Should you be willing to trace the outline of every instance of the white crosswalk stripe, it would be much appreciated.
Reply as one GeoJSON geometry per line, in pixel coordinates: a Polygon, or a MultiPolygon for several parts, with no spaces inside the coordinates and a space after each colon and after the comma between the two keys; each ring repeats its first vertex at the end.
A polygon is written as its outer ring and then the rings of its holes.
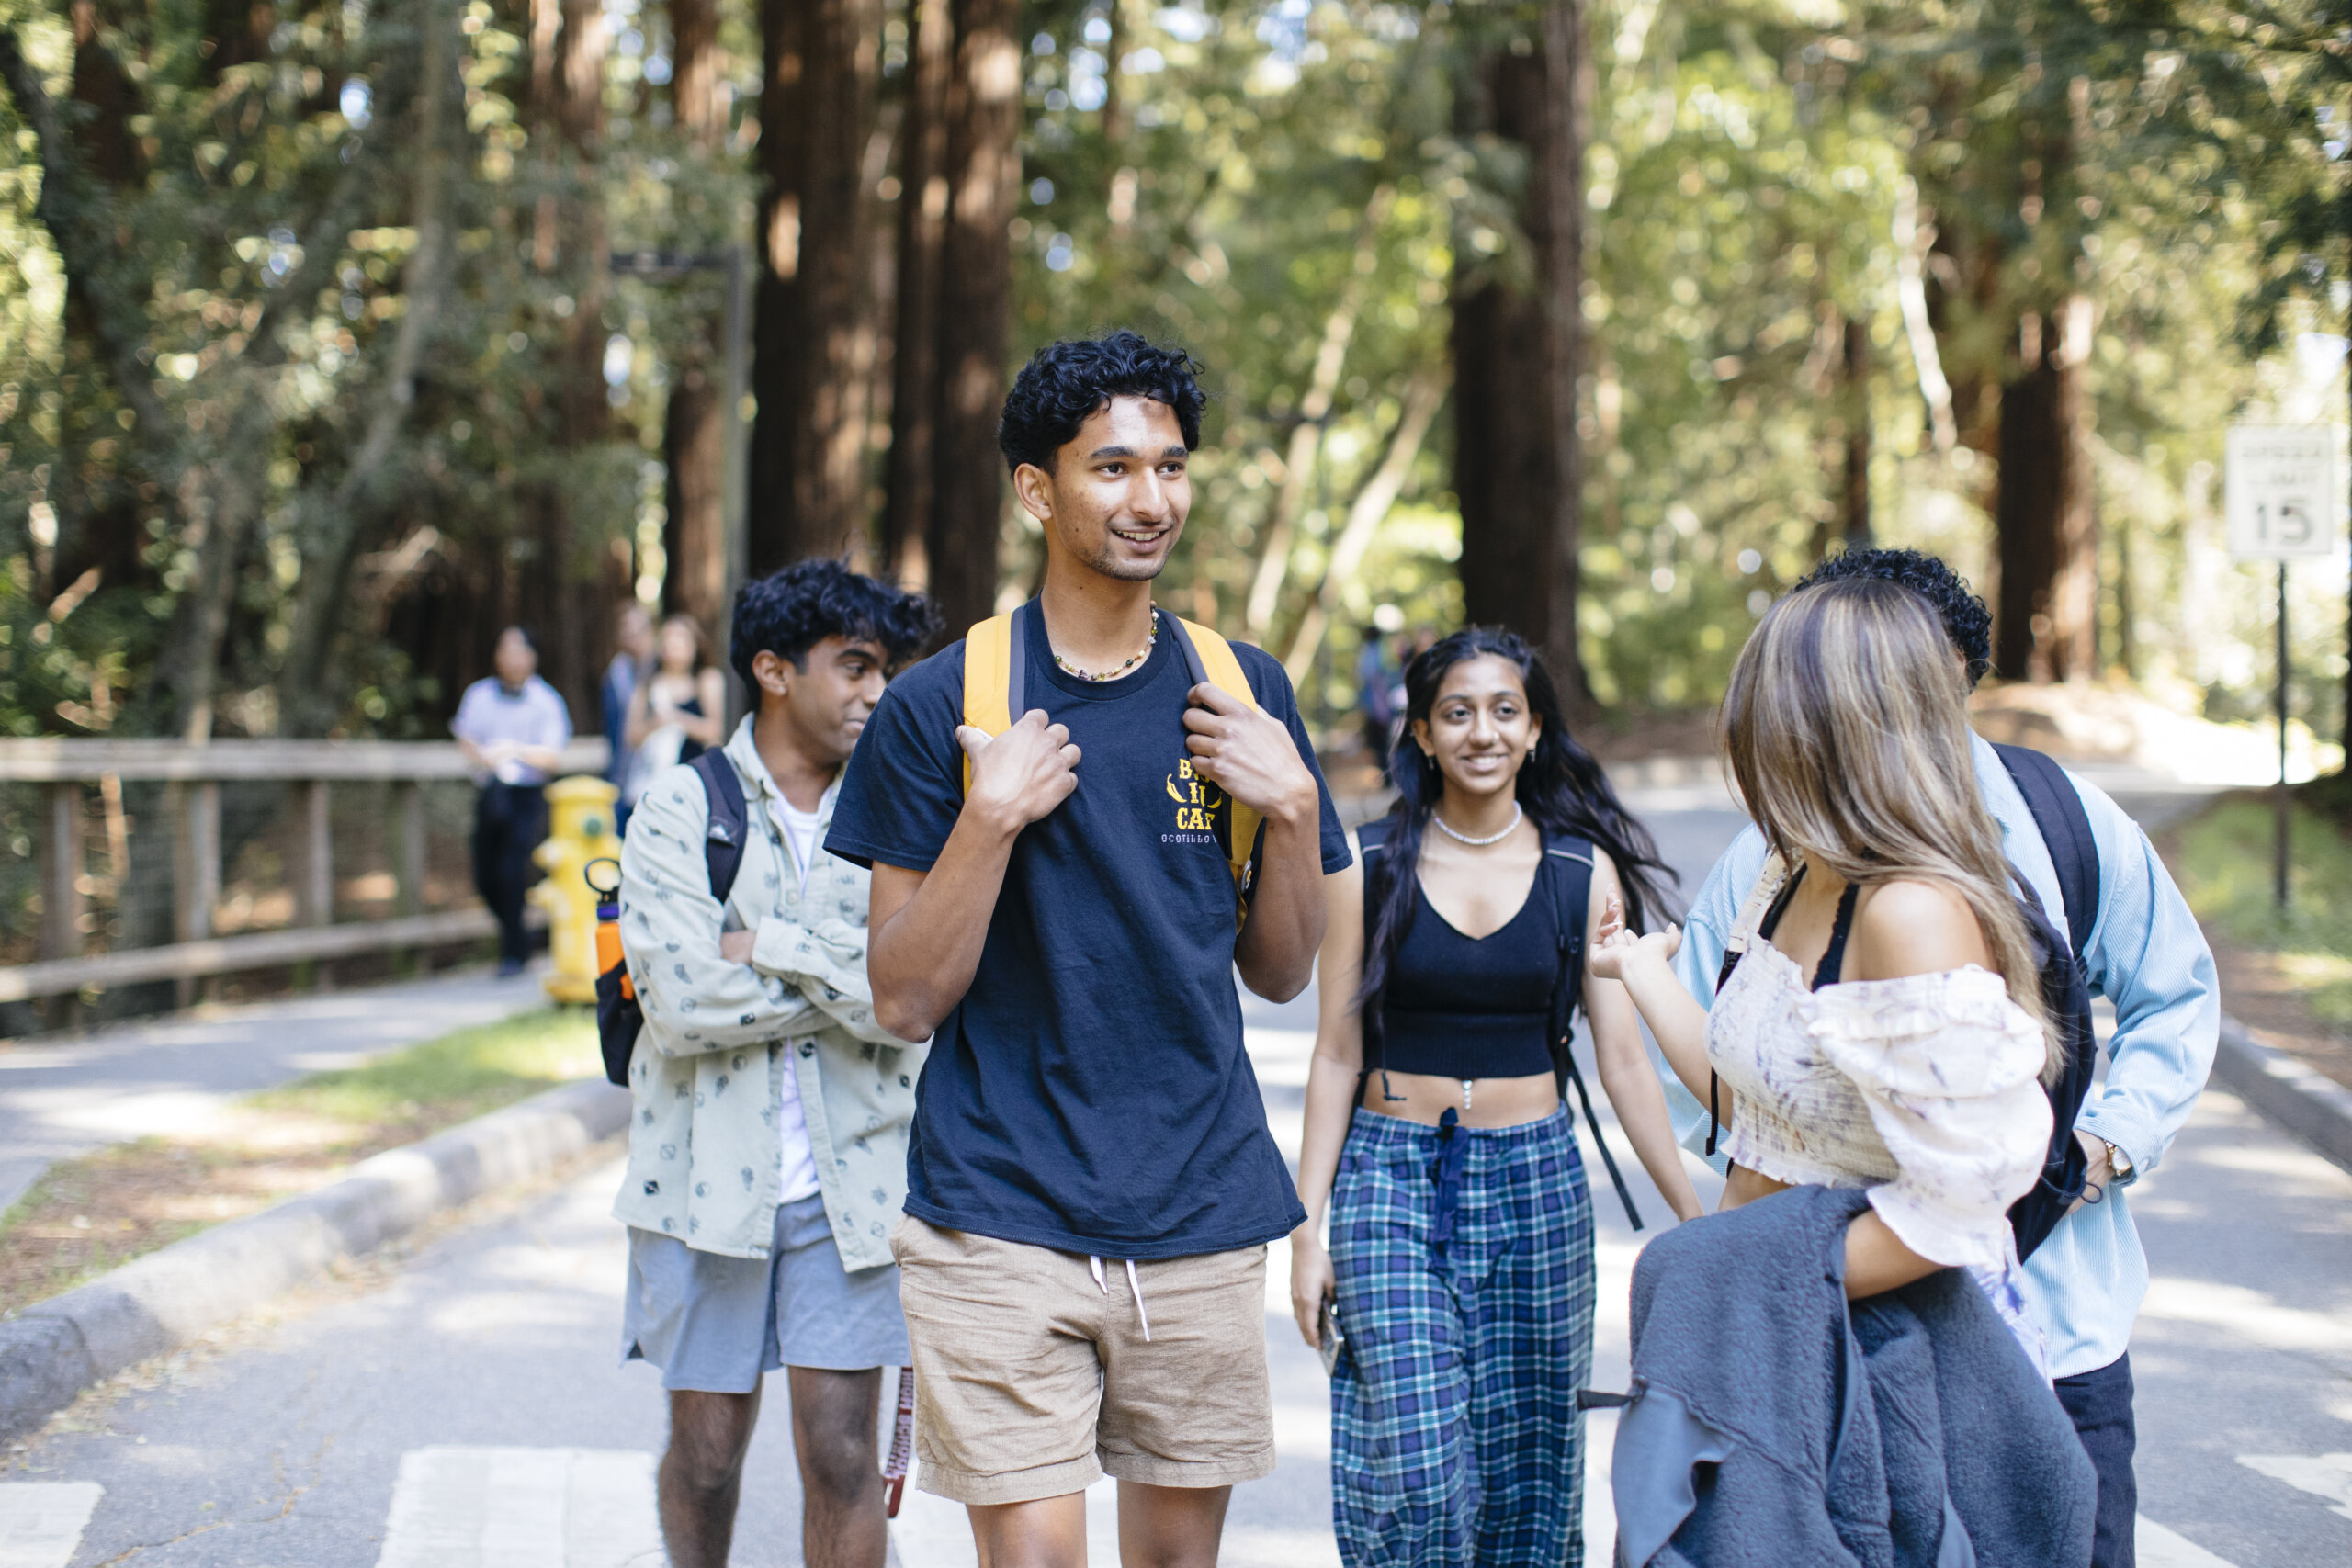
{"type": "Polygon", "coordinates": [[[99,1483],[85,1482],[14,1483],[0,1485],[0,1568],[66,1568],[105,1490],[99,1483]]]}
{"type": "MultiPolygon", "coordinates": [[[[402,1456],[377,1568],[666,1568],[655,1504],[653,1455],[645,1451],[503,1447],[441,1447],[413,1450],[402,1456]]],[[[96,1483],[0,1483],[0,1568],[67,1568],[105,1490],[96,1483]]],[[[977,1561],[964,1509],[910,1486],[890,1531],[895,1562],[908,1568],[953,1568],[977,1561]]],[[[2243,1456],[2238,1462],[2321,1496],[2352,1517],[2352,1453],[2316,1456],[2243,1456]]],[[[2234,1568],[2233,1563],[2144,1516],[2137,1521],[2137,1555],[2143,1568],[2234,1568]]],[[[1117,1562],[1114,1487],[1105,1479],[1088,1495],[1090,1560],[1117,1562]]],[[[1236,1538],[1227,1543],[1253,1561],[1319,1560],[1329,1555],[1329,1540],[1275,1542],[1236,1538]]],[[[1589,1531],[1603,1541],[1614,1533],[1607,1508],[1606,1446],[1589,1483],[1589,1531]]]]}
{"type": "Polygon", "coordinates": [[[2352,1519],[2352,1453],[2338,1452],[2313,1456],[2239,1456],[2238,1463],[2329,1501],[2335,1513],[2352,1519]]]}
{"type": "Polygon", "coordinates": [[[654,1497],[654,1458],[643,1451],[557,1449],[442,1447],[412,1450],[402,1458],[377,1568],[660,1568],[664,1562],[654,1497]]]}
{"type": "Polygon", "coordinates": [[[2143,1568],[2235,1568],[2232,1563],[2177,1533],[2142,1516],[2136,1520],[2135,1541],[2136,1561],[2143,1568]]]}

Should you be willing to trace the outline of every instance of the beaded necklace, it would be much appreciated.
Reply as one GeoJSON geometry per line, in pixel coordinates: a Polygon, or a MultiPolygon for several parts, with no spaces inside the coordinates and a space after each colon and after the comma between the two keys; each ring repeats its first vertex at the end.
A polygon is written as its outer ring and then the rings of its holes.
{"type": "Polygon", "coordinates": [[[1091,682],[1103,682],[1118,678],[1128,672],[1149,656],[1155,647],[1159,624],[1156,607],[1152,614],[1149,634],[1143,648],[1117,667],[1106,672],[1095,673],[1081,669],[1066,660],[1057,650],[1049,649],[1057,667],[1074,677],[1091,682]]]}

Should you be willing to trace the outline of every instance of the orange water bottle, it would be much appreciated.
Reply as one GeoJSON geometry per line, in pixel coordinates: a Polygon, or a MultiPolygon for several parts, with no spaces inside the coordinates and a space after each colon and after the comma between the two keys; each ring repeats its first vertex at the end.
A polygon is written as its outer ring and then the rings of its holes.
{"type": "Polygon", "coordinates": [[[607,976],[619,969],[619,992],[624,998],[634,998],[633,984],[625,967],[625,957],[617,925],[619,863],[606,856],[590,861],[583,870],[583,879],[596,897],[595,952],[599,976],[607,976]],[[596,867],[612,866],[611,884],[608,887],[597,881],[596,867]]]}

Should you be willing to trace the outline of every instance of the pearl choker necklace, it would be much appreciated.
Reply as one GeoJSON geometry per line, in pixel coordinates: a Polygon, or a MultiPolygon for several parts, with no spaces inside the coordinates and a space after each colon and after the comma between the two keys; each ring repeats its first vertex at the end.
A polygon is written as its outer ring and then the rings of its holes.
{"type": "Polygon", "coordinates": [[[1487,847],[1498,842],[1516,830],[1523,819],[1523,809],[1518,802],[1514,801],[1513,816],[1510,822],[1501,830],[1487,837],[1474,837],[1462,833],[1449,825],[1432,809],[1431,820],[1442,832],[1462,844],[1472,847],[1487,847]]]}

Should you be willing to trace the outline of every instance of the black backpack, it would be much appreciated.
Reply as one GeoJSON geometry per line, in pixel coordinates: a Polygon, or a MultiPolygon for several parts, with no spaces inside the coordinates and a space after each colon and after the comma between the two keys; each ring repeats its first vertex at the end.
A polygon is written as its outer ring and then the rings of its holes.
{"type": "MultiPolygon", "coordinates": [[[[707,750],[685,765],[699,776],[709,804],[709,825],[705,841],[709,889],[723,908],[740,870],[748,828],[747,806],[740,781],[722,750],[707,750]]],[[[596,1013],[601,1052],[609,1082],[627,1087],[634,1046],[644,1022],[641,1005],[632,990],[625,991],[628,974],[625,959],[598,976],[596,983],[596,1013]]]]}
{"type": "MultiPolygon", "coordinates": [[[[2017,784],[2052,859],[2068,918],[2069,937],[2061,939],[2030,886],[2019,875],[2018,907],[2037,952],[2038,979],[2044,1008],[2065,1050],[2065,1066],[2056,1082],[2043,1085],[2052,1112],[2052,1133],[2036,1186],[2007,1211],[2020,1261],[2039,1247],[2085,1190],[2089,1162],[2073,1131],[2094,1076],[2097,1052],[2085,952],[2098,916],[2101,875],[2095,839],[2079,795],[2054,760],[2030,749],[1996,743],[1994,749],[2017,784]]],[[[1716,981],[1718,996],[1743,955],[1727,952],[1716,981]]],[[[1707,1154],[1714,1153],[1716,1122],[1712,1103],[1707,1154]]]]}
{"type": "Polygon", "coordinates": [[[1996,743],[1995,749],[2023,796],[2054,865],[2068,922],[2067,937],[2059,937],[2036,897],[2030,894],[2019,901],[2040,952],[2040,983],[2044,1007],[2065,1049],[2065,1066],[2057,1082],[2045,1086],[2052,1111],[2052,1134],[2037,1186],[2008,1211],[2021,1260],[2039,1247],[2084,1191],[2089,1163],[2074,1129],[2094,1077],[2097,1057],[2086,953],[2101,896],[2101,872],[2095,838],[2078,794],[2054,760],[2030,749],[1996,743]]]}
{"type": "MultiPolygon", "coordinates": [[[[1571,1084],[1581,1103],[1599,1154],[1634,1231],[1645,1228],[1595,1113],[1590,1097],[1569,1047],[1574,1016],[1581,1002],[1582,964],[1593,863],[1593,846],[1584,840],[1566,837],[1555,840],[1546,835],[1536,885],[1529,897],[1540,897],[1547,884],[1554,902],[1558,940],[1558,970],[1552,996],[1547,1035],[1557,1089],[1565,1104],[1571,1084]]],[[[1384,820],[1364,824],[1358,831],[1359,843],[1368,866],[1364,880],[1367,940],[1382,886],[1369,871],[1370,857],[1385,853],[1391,822],[1384,820]]],[[[1377,1006],[1368,1009],[1363,1022],[1365,1040],[1378,1050],[1381,1045],[1377,1006]]]]}

